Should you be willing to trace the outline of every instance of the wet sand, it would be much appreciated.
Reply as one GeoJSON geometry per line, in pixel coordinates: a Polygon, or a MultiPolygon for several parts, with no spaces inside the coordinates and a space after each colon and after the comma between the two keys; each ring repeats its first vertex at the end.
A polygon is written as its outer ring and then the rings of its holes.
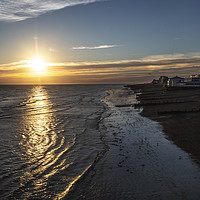
{"type": "Polygon", "coordinates": [[[190,153],[193,158],[200,164],[200,100],[200,89],[196,88],[197,89],[182,89],[168,90],[160,85],[146,84],[139,85],[134,85],[130,87],[136,92],[142,92],[137,96],[140,103],[138,106],[144,108],[141,115],[152,119],[153,120],[160,122],[163,127],[163,130],[169,139],[186,152],[190,153]]]}
{"type": "Polygon", "coordinates": [[[102,117],[100,125],[102,131],[101,136],[108,149],[98,162],[94,164],[88,172],[78,183],[73,186],[73,190],[71,190],[66,199],[91,199],[104,200],[111,199],[115,200],[134,199],[151,200],[164,199],[198,199],[200,195],[199,187],[200,185],[200,168],[191,160],[190,156],[168,140],[166,138],[159,123],[149,119],[140,115],[141,109],[128,106],[115,106],[118,105],[129,105],[134,102],[135,97],[130,91],[120,90],[113,90],[104,100],[107,104],[109,108],[102,117]]]}

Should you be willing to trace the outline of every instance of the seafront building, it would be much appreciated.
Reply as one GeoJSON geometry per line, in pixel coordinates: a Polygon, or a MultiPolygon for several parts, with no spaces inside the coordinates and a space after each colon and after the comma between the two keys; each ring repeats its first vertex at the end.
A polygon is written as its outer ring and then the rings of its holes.
{"type": "Polygon", "coordinates": [[[176,76],[172,78],[170,78],[168,79],[167,84],[168,87],[172,87],[183,86],[185,84],[184,80],[185,79],[177,76],[176,76]]]}
{"type": "Polygon", "coordinates": [[[154,84],[161,84],[165,87],[200,87],[200,74],[194,74],[196,75],[191,75],[187,78],[184,78],[177,76],[170,78],[169,78],[166,76],[159,76],[161,77],[157,80],[155,79],[151,82],[154,84]]]}
{"type": "Polygon", "coordinates": [[[166,76],[160,76],[159,81],[158,79],[159,83],[160,83],[165,86],[167,85],[167,82],[169,78],[166,76]]]}
{"type": "Polygon", "coordinates": [[[193,85],[200,85],[200,75],[198,74],[194,75],[191,75],[188,81],[188,83],[192,84],[193,85]]]}

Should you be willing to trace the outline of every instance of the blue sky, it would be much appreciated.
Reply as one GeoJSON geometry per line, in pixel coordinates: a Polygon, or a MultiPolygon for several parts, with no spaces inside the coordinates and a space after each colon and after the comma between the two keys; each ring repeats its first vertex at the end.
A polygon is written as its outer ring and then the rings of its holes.
{"type": "MultiPolygon", "coordinates": [[[[82,66],[86,63],[94,67],[93,71],[105,64],[120,63],[144,62],[149,61],[160,61],[160,65],[156,64],[156,71],[154,66],[147,66],[138,74],[134,75],[133,70],[137,71],[137,66],[133,65],[135,68],[127,69],[123,71],[125,65],[121,65],[120,69],[124,74],[116,70],[115,76],[118,77],[119,83],[144,81],[166,73],[169,75],[175,75],[178,73],[183,76],[188,74],[188,67],[191,67],[190,73],[199,73],[199,68],[195,67],[199,64],[200,50],[200,28],[199,24],[200,14],[199,10],[200,4],[199,0],[170,0],[166,1],[158,0],[110,0],[106,1],[84,0],[32,0],[6,1],[0,1],[0,67],[6,74],[12,67],[12,63],[18,62],[31,59],[35,53],[35,37],[37,40],[40,54],[45,57],[45,62],[56,63],[55,66],[61,66],[63,71],[65,64],[67,69],[71,63],[82,66]],[[165,71],[159,72],[163,68],[163,62],[167,59],[175,60],[165,67],[165,71]],[[178,59],[184,59],[185,63],[177,63],[178,59]],[[5,63],[9,70],[5,70],[5,63]],[[178,71],[174,70],[178,66],[178,71]],[[195,61],[191,63],[191,59],[195,61]],[[131,74],[130,78],[127,74],[131,74]]],[[[101,76],[94,73],[86,76],[80,83],[95,83],[106,83],[113,79],[113,84],[118,82],[107,74],[114,69],[112,65],[112,69],[105,71],[102,67],[101,76]]],[[[0,83],[5,81],[5,76],[0,79],[0,83]]],[[[75,83],[71,78],[69,83],[75,83]]],[[[17,79],[15,76],[15,81],[10,82],[16,83],[17,79]]],[[[60,79],[64,80],[67,75],[60,79]]],[[[81,74],[80,79],[85,75],[81,74]]],[[[58,78],[52,82],[58,81],[58,78]]]]}

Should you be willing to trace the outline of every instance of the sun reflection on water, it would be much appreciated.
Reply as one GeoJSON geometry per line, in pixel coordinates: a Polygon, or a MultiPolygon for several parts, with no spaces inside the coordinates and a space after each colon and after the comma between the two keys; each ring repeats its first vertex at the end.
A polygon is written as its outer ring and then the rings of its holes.
{"type": "Polygon", "coordinates": [[[21,180],[22,184],[32,180],[32,185],[34,185],[34,191],[30,191],[25,194],[26,198],[32,194],[30,193],[37,193],[39,190],[44,196],[46,190],[49,177],[53,176],[58,171],[68,167],[64,160],[57,162],[60,157],[67,149],[67,147],[63,147],[65,140],[64,136],[61,134],[63,130],[57,127],[58,123],[57,119],[54,113],[51,102],[46,90],[42,86],[38,86],[33,88],[32,93],[29,98],[26,104],[27,108],[27,113],[24,120],[25,127],[26,127],[22,135],[22,140],[20,144],[24,152],[24,156],[27,160],[28,165],[30,166],[23,176],[21,180]]]}
{"type": "Polygon", "coordinates": [[[61,199],[65,197],[74,183],[86,172],[78,174],[71,169],[71,167],[74,163],[74,158],[71,157],[70,150],[76,143],[76,133],[71,132],[72,128],[68,126],[69,121],[61,119],[57,115],[51,100],[51,96],[49,96],[46,88],[42,86],[35,86],[32,90],[28,98],[22,104],[26,106],[23,121],[22,135],[20,144],[20,149],[19,153],[22,159],[24,159],[26,164],[24,172],[20,179],[21,186],[17,194],[24,199],[36,198],[37,199],[61,199]],[[72,171],[75,175],[69,175],[70,168],[72,171]],[[70,130],[69,135],[65,133],[70,130]]]}
{"type": "Polygon", "coordinates": [[[45,90],[38,86],[39,87],[35,87],[27,105],[28,115],[25,120],[26,126],[28,130],[24,133],[23,138],[25,138],[24,143],[26,150],[27,155],[29,155],[29,159],[34,159],[43,156],[45,152],[48,148],[55,140],[56,135],[52,130],[49,138],[49,130],[56,125],[55,118],[51,110],[52,105],[50,101],[48,100],[48,96],[45,90]]]}

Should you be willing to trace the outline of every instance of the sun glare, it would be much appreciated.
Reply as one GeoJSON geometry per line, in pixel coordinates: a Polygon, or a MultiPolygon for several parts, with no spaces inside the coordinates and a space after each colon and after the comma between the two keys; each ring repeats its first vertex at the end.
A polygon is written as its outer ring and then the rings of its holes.
{"type": "Polygon", "coordinates": [[[44,74],[46,71],[46,65],[45,61],[41,58],[34,58],[36,59],[32,59],[30,62],[30,66],[32,67],[33,71],[34,71],[39,74],[44,74]]]}

